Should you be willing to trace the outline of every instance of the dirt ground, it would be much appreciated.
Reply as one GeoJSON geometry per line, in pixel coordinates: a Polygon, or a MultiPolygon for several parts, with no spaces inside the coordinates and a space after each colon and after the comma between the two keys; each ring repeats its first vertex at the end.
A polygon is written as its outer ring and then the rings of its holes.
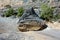
{"type": "Polygon", "coordinates": [[[60,30],[60,23],[56,22],[51,23],[49,22],[47,23],[46,23],[49,27],[53,29],[57,29],[60,30]]]}

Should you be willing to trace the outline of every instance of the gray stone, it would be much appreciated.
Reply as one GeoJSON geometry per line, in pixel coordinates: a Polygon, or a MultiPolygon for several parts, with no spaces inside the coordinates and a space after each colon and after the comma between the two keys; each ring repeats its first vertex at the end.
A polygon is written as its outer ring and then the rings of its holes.
{"type": "Polygon", "coordinates": [[[33,8],[34,7],[31,8],[26,10],[25,12],[21,17],[18,22],[19,26],[18,27],[19,30],[23,32],[24,31],[32,31],[35,30],[33,31],[45,29],[47,27],[43,20],[40,18],[38,13],[35,13],[35,12],[33,8]]]}
{"type": "Polygon", "coordinates": [[[34,9],[32,8],[28,9],[27,9],[22,16],[19,21],[20,23],[22,19],[24,21],[29,20],[33,20],[42,21],[39,16],[39,14],[35,13],[34,9]]]}

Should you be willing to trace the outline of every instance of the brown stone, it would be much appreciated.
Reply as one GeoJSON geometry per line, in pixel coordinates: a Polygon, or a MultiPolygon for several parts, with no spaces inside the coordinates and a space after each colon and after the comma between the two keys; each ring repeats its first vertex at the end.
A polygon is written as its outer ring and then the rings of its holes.
{"type": "Polygon", "coordinates": [[[31,22],[26,21],[28,22],[19,24],[18,28],[20,32],[21,30],[23,32],[28,31],[36,31],[45,29],[47,26],[44,24],[39,23],[35,21],[29,21],[31,22]]]}

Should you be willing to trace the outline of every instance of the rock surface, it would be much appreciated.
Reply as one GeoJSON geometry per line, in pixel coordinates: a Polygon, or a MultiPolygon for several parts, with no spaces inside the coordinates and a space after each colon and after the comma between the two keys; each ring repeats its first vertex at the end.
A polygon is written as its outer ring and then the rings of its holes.
{"type": "Polygon", "coordinates": [[[18,22],[19,24],[18,29],[21,31],[32,31],[43,30],[45,28],[47,28],[47,26],[39,16],[40,15],[35,12],[33,7],[31,8],[26,10],[24,14],[23,12],[23,14],[19,20],[18,22]]]}

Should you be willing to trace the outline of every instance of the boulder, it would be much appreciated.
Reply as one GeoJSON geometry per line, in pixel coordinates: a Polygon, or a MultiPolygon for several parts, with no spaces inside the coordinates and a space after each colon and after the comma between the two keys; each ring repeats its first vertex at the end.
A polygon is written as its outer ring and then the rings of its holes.
{"type": "Polygon", "coordinates": [[[47,27],[43,20],[39,17],[39,14],[35,13],[34,8],[33,10],[33,6],[32,8],[26,10],[25,12],[19,20],[18,22],[19,26],[18,24],[18,29],[21,31],[33,31],[42,30],[46,28],[47,27]]]}

